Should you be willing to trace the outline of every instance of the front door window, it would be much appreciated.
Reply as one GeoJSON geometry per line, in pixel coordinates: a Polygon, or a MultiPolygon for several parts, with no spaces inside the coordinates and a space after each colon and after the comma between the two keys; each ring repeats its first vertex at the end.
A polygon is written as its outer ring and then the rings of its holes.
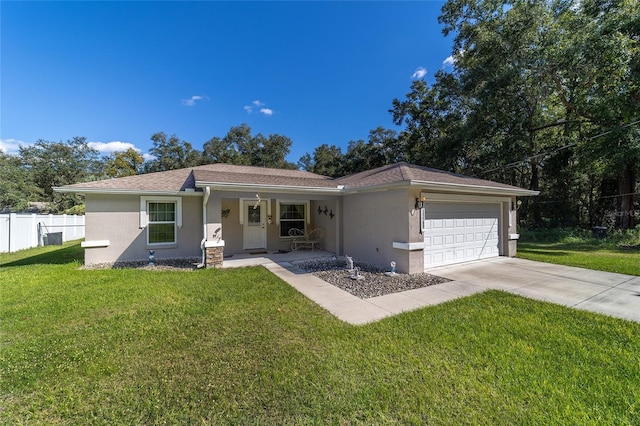
{"type": "Polygon", "coordinates": [[[251,226],[261,226],[261,207],[259,204],[256,206],[248,206],[248,212],[247,216],[248,220],[248,225],[251,226]]]}

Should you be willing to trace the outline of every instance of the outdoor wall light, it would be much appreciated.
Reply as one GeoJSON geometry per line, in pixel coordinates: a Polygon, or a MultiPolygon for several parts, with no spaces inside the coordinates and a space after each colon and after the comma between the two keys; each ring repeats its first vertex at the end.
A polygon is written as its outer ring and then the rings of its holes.
{"type": "Polygon", "coordinates": [[[426,200],[427,199],[423,196],[419,197],[421,198],[416,198],[415,209],[416,210],[421,209],[424,207],[424,203],[426,200]]]}
{"type": "Polygon", "coordinates": [[[521,206],[522,205],[522,201],[521,200],[517,200],[517,202],[515,203],[512,202],[512,211],[517,211],[521,206]]]}

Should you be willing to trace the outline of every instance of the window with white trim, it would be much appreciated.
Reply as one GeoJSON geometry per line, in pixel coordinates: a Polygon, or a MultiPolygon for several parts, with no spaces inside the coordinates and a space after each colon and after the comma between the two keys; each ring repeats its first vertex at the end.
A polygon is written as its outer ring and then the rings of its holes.
{"type": "Polygon", "coordinates": [[[147,233],[147,240],[148,244],[171,244],[176,242],[176,202],[163,202],[149,201],[147,205],[148,218],[147,233]]]}
{"type": "Polygon", "coordinates": [[[306,203],[288,203],[282,202],[279,206],[279,211],[280,233],[280,237],[289,237],[289,233],[290,229],[295,228],[305,231],[306,217],[306,203]]]}
{"type": "Polygon", "coordinates": [[[160,196],[140,196],[140,229],[146,229],[146,241],[148,245],[165,245],[177,243],[177,230],[182,227],[182,197],[160,196]]]}

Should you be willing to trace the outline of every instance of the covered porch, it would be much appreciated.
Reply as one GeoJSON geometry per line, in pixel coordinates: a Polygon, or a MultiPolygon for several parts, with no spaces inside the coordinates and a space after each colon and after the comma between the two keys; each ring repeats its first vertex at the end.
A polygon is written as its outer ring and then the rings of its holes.
{"type": "Polygon", "coordinates": [[[278,191],[256,188],[251,191],[232,191],[208,186],[204,188],[203,209],[203,238],[202,245],[206,253],[206,267],[226,267],[239,264],[243,265],[262,264],[275,259],[304,259],[342,254],[342,202],[339,196],[324,191],[278,191]],[[294,229],[307,233],[320,230],[321,239],[310,248],[300,248],[300,244],[294,244],[294,229]]]}

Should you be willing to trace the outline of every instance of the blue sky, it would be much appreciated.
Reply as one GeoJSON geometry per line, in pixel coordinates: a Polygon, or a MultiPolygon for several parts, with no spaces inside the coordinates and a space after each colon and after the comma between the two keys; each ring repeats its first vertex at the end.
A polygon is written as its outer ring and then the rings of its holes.
{"type": "Polygon", "coordinates": [[[369,131],[379,126],[396,129],[389,113],[394,98],[403,98],[415,78],[431,79],[451,55],[452,37],[443,37],[437,17],[444,2],[151,2],[26,2],[0,1],[0,149],[13,154],[20,144],[31,144],[37,140],[64,141],[82,135],[105,154],[116,148],[132,146],[144,154],[152,145],[149,136],[158,131],[176,135],[198,149],[213,136],[224,136],[231,127],[245,123],[256,133],[286,135],[294,141],[288,160],[295,162],[305,153],[324,143],[346,147],[350,140],[367,139],[369,131]]]}

